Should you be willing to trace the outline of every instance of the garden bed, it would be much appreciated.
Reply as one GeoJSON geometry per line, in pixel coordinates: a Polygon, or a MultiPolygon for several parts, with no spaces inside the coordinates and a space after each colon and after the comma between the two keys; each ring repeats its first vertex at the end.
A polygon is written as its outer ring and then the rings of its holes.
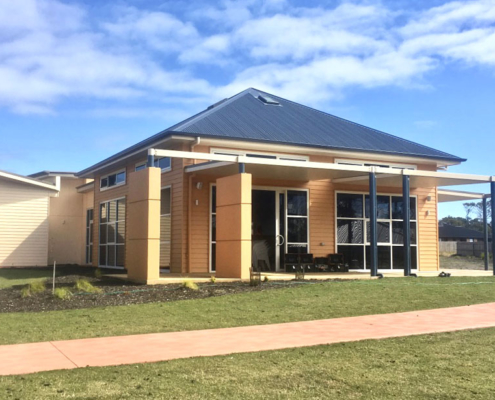
{"type": "Polygon", "coordinates": [[[197,283],[198,290],[187,289],[181,284],[173,284],[149,286],[133,284],[120,279],[103,277],[99,278],[78,274],[57,277],[55,282],[57,288],[69,288],[73,294],[71,298],[63,300],[53,296],[51,288],[52,280],[48,279],[46,283],[46,290],[41,293],[37,293],[27,297],[22,297],[21,291],[24,286],[16,286],[0,290],[0,313],[17,312],[35,312],[59,310],[114,306],[158,302],[166,302],[193,299],[197,299],[239,293],[270,290],[291,286],[300,285],[300,283],[287,281],[262,283],[258,286],[251,286],[247,283],[243,282],[213,283],[197,283]],[[75,282],[82,277],[101,290],[101,293],[86,293],[74,289],[75,282]]]}

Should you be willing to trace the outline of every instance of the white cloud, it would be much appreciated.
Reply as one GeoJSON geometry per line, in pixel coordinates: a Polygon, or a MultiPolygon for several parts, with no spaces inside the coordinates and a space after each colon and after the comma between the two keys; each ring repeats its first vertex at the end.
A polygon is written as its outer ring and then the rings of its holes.
{"type": "Polygon", "coordinates": [[[103,114],[130,115],[132,106],[140,116],[147,103],[159,102],[156,111],[163,105],[201,106],[249,87],[255,87],[315,105],[344,96],[348,87],[367,88],[392,85],[411,89],[429,85],[427,73],[452,62],[493,67],[495,63],[495,0],[454,1],[418,12],[396,13],[377,1],[356,2],[344,1],[336,7],[297,7],[285,0],[224,0],[216,4],[194,1],[181,13],[160,9],[140,9],[128,6],[107,6],[104,11],[61,0],[20,0],[0,2],[0,105],[18,113],[48,114],[56,110],[59,103],[73,99],[110,100],[115,103],[103,114]]]}

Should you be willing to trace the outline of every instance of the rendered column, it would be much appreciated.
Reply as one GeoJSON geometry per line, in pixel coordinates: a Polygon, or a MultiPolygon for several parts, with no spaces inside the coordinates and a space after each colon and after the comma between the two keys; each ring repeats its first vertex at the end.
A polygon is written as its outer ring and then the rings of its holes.
{"type": "Polygon", "coordinates": [[[376,176],[374,172],[369,173],[370,208],[370,270],[371,276],[377,276],[378,272],[378,259],[377,236],[377,197],[376,180],[376,176]]]}
{"type": "Polygon", "coordinates": [[[404,276],[410,276],[411,272],[411,242],[410,219],[410,180],[409,175],[403,175],[403,226],[404,248],[404,276]]]}
{"type": "Polygon", "coordinates": [[[160,206],[161,172],[160,168],[151,167],[129,174],[128,179],[129,188],[127,202],[127,215],[126,266],[129,279],[144,283],[152,283],[158,281],[159,277],[160,235],[160,206]]]}
{"type": "Polygon", "coordinates": [[[222,278],[230,278],[249,279],[250,273],[252,253],[251,232],[252,216],[252,175],[245,173],[240,173],[235,175],[217,179],[216,194],[216,276],[222,278]]]}
{"type": "Polygon", "coordinates": [[[483,226],[484,248],[484,262],[485,270],[489,270],[489,244],[488,225],[487,204],[487,198],[483,196],[483,226]]]}

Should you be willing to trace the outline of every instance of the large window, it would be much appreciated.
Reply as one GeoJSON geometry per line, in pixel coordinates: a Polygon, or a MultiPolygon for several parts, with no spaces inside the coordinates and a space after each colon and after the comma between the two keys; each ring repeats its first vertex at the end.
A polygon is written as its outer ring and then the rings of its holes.
{"type": "Polygon", "coordinates": [[[308,192],[300,190],[287,190],[287,199],[286,222],[287,229],[286,236],[287,241],[286,252],[289,253],[308,253],[309,244],[308,231],[308,192]]]}
{"type": "Polygon", "coordinates": [[[85,258],[86,264],[92,264],[93,244],[93,209],[88,209],[86,213],[86,256],[85,258]]]}
{"type": "Polygon", "coordinates": [[[106,202],[100,203],[99,228],[99,265],[107,267],[124,267],[125,255],[125,229],[126,203],[124,198],[113,200],[106,202]]]}
{"type": "Polygon", "coordinates": [[[255,158],[271,159],[275,159],[287,161],[309,161],[309,157],[305,156],[286,154],[274,154],[259,152],[249,152],[236,150],[224,149],[213,149],[210,151],[214,154],[223,155],[243,156],[255,158]]]}
{"type": "Polygon", "coordinates": [[[100,178],[100,190],[105,190],[112,187],[121,185],[125,184],[126,178],[126,170],[122,170],[117,172],[104,176],[100,178]]]}
{"type": "MultiPolygon", "coordinates": [[[[337,193],[336,213],[337,217],[337,249],[338,253],[344,254],[345,260],[352,269],[370,269],[370,200],[368,195],[351,193],[337,193]]],[[[403,201],[402,196],[384,195],[377,195],[377,231],[378,253],[378,269],[404,269],[404,252],[403,221],[402,217],[403,201]]],[[[417,269],[417,222],[416,197],[410,197],[411,248],[411,260],[413,269],[417,269]]]]}
{"type": "MultiPolygon", "coordinates": [[[[171,170],[171,158],[169,157],[155,157],[154,162],[154,167],[161,168],[162,172],[166,172],[171,170]]],[[[135,165],[135,171],[138,171],[146,168],[147,166],[147,162],[142,162],[135,165]]]]}
{"type": "Polygon", "coordinates": [[[160,225],[160,268],[170,268],[171,243],[171,187],[166,187],[161,190],[160,225]]]}

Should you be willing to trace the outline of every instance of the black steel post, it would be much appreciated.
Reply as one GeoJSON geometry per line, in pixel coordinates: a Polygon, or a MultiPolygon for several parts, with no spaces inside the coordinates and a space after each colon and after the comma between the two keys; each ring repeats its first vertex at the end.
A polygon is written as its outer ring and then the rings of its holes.
{"type": "Polygon", "coordinates": [[[483,218],[484,250],[484,262],[485,270],[489,270],[489,245],[488,236],[489,238],[488,231],[488,225],[487,204],[487,198],[483,196],[483,218]]]}
{"type": "Polygon", "coordinates": [[[243,173],[247,172],[245,170],[245,163],[239,163],[239,173],[243,173]]]}
{"type": "MultiPolygon", "coordinates": [[[[493,271],[494,276],[495,274],[495,228],[494,213],[492,208],[491,217],[491,223],[492,243],[492,253],[493,271]]],[[[491,201],[493,207],[493,199],[495,199],[495,181],[490,182],[491,192],[491,201]]]]}
{"type": "Polygon", "coordinates": [[[370,172],[369,177],[370,206],[370,268],[371,276],[376,277],[378,274],[378,259],[377,236],[377,198],[376,177],[375,172],[370,172]]]}
{"type": "Polygon", "coordinates": [[[411,272],[411,241],[410,218],[410,179],[409,175],[403,175],[403,216],[403,228],[404,250],[404,276],[410,276],[411,272]]]}

